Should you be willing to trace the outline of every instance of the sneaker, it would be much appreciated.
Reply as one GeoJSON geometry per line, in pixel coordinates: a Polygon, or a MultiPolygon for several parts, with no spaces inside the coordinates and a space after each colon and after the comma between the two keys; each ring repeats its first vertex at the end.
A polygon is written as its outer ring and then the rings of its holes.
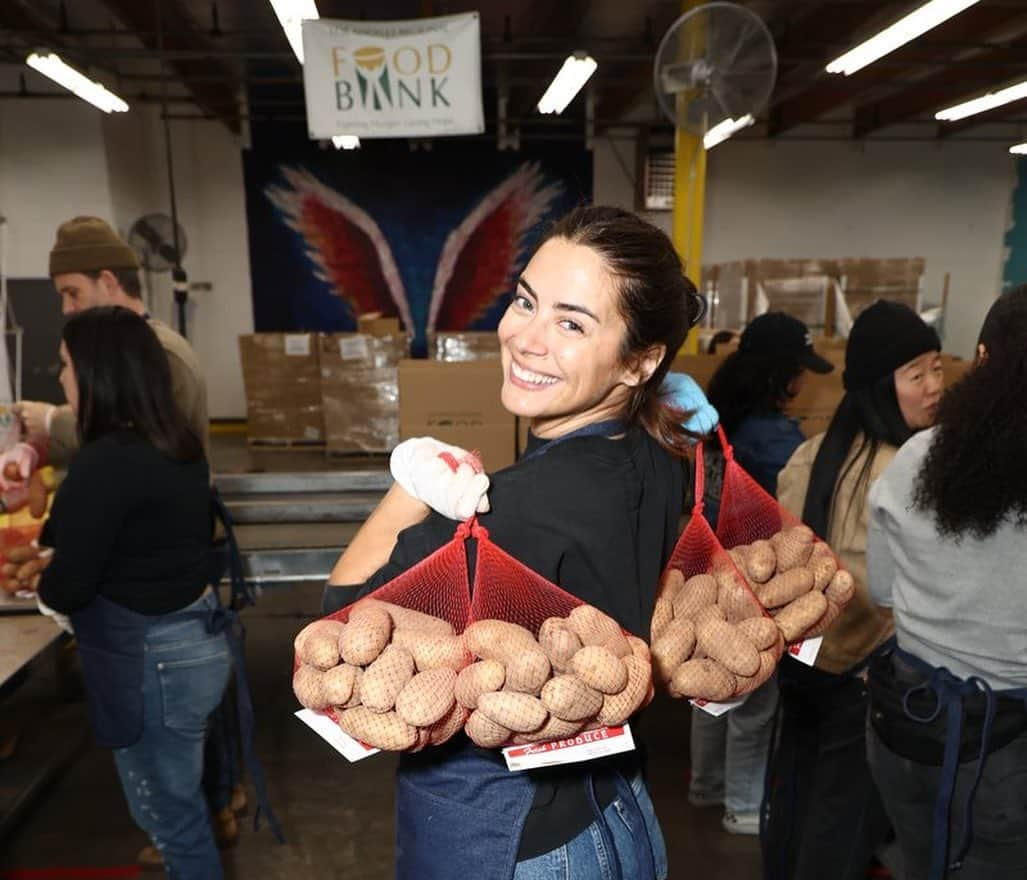
{"type": "Polygon", "coordinates": [[[759,816],[758,812],[737,814],[730,812],[726,812],[722,820],[722,826],[728,833],[743,835],[750,835],[754,836],[759,834],[759,816]]]}
{"type": "Polygon", "coordinates": [[[710,794],[690,789],[687,796],[688,802],[693,806],[701,808],[715,806],[722,806],[724,801],[723,794],[710,794]]]}

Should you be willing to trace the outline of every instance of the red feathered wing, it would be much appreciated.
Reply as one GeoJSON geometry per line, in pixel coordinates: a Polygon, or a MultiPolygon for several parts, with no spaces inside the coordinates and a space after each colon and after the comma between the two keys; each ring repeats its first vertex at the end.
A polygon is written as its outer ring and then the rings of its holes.
{"type": "Polygon", "coordinates": [[[376,312],[386,316],[399,316],[406,329],[413,327],[405,290],[389,245],[377,224],[371,216],[337,191],[327,186],[306,170],[288,167],[282,172],[287,185],[266,187],[266,195],[281,212],[287,225],[301,235],[306,245],[306,254],[316,267],[316,276],[330,284],[334,293],[347,302],[356,316],[376,312]]]}
{"type": "Polygon", "coordinates": [[[473,324],[498,298],[511,290],[523,265],[526,234],[543,216],[562,188],[559,183],[546,184],[538,163],[525,163],[489,193],[448,237],[441,253],[433,288],[426,330],[462,330],[473,324]]]}

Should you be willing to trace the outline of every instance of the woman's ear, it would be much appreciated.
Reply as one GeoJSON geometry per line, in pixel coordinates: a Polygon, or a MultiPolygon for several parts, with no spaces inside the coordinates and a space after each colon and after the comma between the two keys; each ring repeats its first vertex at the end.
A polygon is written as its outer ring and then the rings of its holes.
{"type": "Polygon", "coordinates": [[[633,366],[626,371],[623,380],[628,387],[637,387],[646,383],[659,366],[666,354],[666,346],[661,343],[651,347],[636,358],[633,366]]]}

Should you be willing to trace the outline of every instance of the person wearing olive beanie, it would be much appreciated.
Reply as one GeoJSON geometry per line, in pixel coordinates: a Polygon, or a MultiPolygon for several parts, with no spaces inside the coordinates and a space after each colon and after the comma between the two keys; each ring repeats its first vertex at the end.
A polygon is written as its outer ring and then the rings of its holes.
{"type": "Polygon", "coordinates": [[[768,880],[862,880],[891,828],[867,765],[865,737],[867,697],[861,673],[871,653],[895,633],[890,612],[875,605],[868,593],[866,554],[870,487],[913,433],[933,424],[943,387],[939,337],[914,311],[899,302],[878,301],[857,315],[848,340],[843,377],[844,394],[826,433],[807,440],[796,451],[778,478],[778,500],[830,545],[856,583],[855,595],[825,634],[813,668],[786,657],[777,674],[781,697],[780,734],[768,775],[769,819],[764,837],[764,877],[768,880]]]}

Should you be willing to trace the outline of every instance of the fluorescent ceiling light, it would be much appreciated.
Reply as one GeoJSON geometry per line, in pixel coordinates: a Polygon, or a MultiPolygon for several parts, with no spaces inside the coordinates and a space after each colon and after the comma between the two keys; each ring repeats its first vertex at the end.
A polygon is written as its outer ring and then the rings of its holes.
{"type": "Polygon", "coordinates": [[[538,111],[543,114],[562,113],[599,66],[592,57],[582,52],[577,52],[567,58],[542,97],[538,104],[538,111]]]}
{"type": "Polygon", "coordinates": [[[1025,142],[1020,144],[1010,147],[1009,151],[1011,154],[1022,155],[1027,155],[1027,142],[1025,142]]]}
{"type": "Polygon", "coordinates": [[[315,0],[270,0],[273,9],[284,31],[290,45],[300,64],[303,64],[302,20],[319,20],[319,14],[315,4],[315,0]]]}
{"type": "Polygon", "coordinates": [[[31,53],[26,60],[26,64],[86,101],[107,113],[116,112],[126,112],[130,106],[122,99],[66,63],[57,54],[50,52],[31,53]]]}
{"type": "Polygon", "coordinates": [[[832,61],[826,68],[827,73],[842,73],[848,76],[913,40],[980,1],[978,0],[930,0],[878,34],[832,61]]]}
{"type": "Polygon", "coordinates": [[[360,149],[360,141],[358,136],[352,135],[338,135],[331,138],[332,142],[336,149],[349,150],[360,149]]]}
{"type": "Polygon", "coordinates": [[[704,137],[704,149],[709,150],[731,137],[735,133],[754,124],[756,119],[750,114],[737,119],[726,119],[709,130],[704,137]]]}
{"type": "Polygon", "coordinates": [[[1027,80],[995,92],[990,92],[982,96],[942,110],[935,114],[935,119],[941,121],[952,122],[996,108],[1005,104],[1027,98],[1027,80]]]}

